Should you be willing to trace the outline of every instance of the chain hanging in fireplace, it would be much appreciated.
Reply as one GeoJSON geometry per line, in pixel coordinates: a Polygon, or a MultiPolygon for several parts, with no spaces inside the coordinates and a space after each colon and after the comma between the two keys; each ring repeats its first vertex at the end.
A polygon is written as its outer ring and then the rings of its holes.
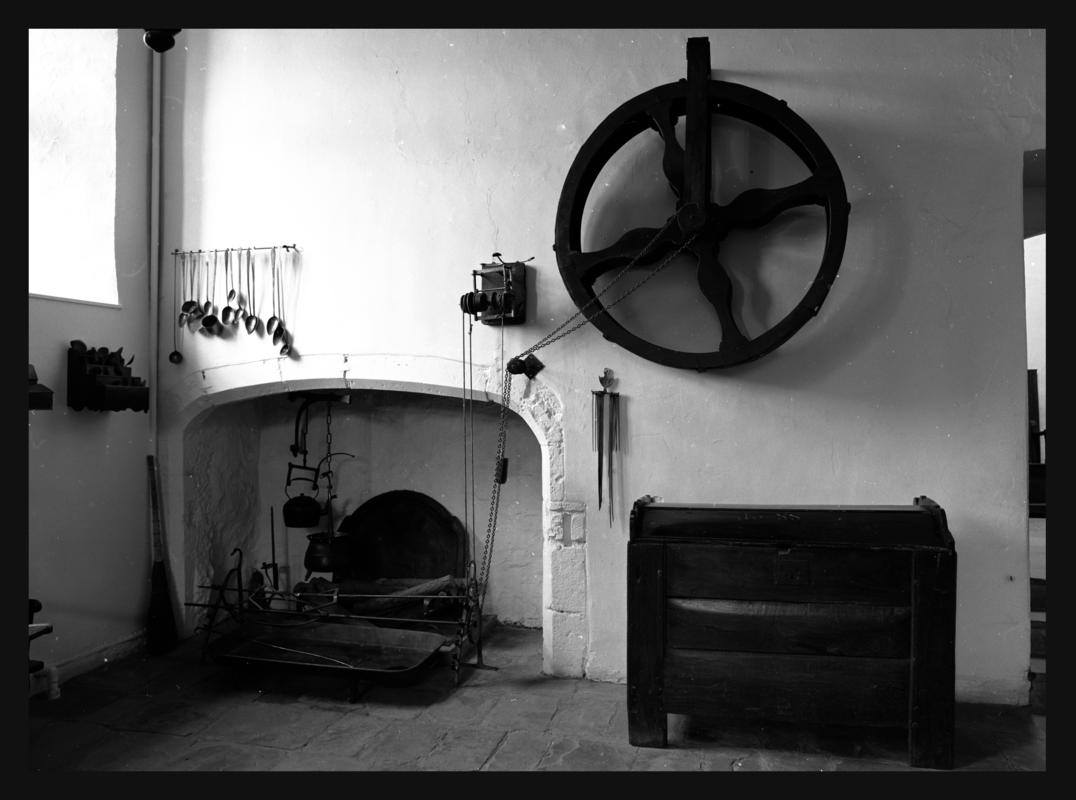
{"type": "MultiPolygon", "coordinates": [[[[679,246],[608,304],[602,306],[598,301],[616,285],[661,239],[676,220],[674,215],[612,278],[603,288],[554,329],[504,364],[504,325],[509,324],[507,319],[501,319],[500,363],[505,365],[501,381],[501,395],[493,473],[485,538],[480,566],[476,566],[472,546],[472,559],[468,569],[466,614],[460,625],[459,639],[455,652],[457,672],[464,637],[470,638],[476,645],[477,663],[468,665],[482,667],[480,634],[475,638],[475,627],[479,628],[488,585],[498,516],[501,486],[506,482],[508,460],[505,455],[507,416],[510,407],[513,376],[521,374],[532,380],[545,365],[535,356],[536,352],[570,335],[586,325],[595,317],[610,310],[655,276],[692,244],[697,234],[688,235],[679,246]]],[[[468,408],[473,390],[469,341],[463,345],[464,371],[463,375],[465,456],[465,502],[469,490],[473,492],[473,476],[470,487],[466,484],[468,469],[473,474],[473,423],[468,430],[468,408]],[[466,457],[468,445],[472,453],[469,466],[466,457]]],[[[461,296],[459,304],[464,317],[476,317],[490,306],[480,297],[485,292],[472,292],[461,296]]],[[[501,261],[503,268],[503,286],[511,287],[513,265],[501,261]]],[[[469,338],[470,330],[465,324],[464,331],[469,338]]],[[[494,257],[500,259],[500,253],[493,253],[494,257]]],[[[475,529],[472,521],[472,538],[475,529]]]]}

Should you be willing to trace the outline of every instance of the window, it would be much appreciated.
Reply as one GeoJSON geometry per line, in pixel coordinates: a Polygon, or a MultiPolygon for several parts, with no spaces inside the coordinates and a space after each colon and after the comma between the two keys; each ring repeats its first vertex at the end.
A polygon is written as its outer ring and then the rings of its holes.
{"type": "MultiPolygon", "coordinates": [[[[1039,430],[1046,429],[1046,233],[1024,239],[1025,299],[1027,334],[1027,365],[1029,370],[1035,370],[1037,374],[1038,414],[1039,430]]],[[[1046,442],[1044,438],[1040,442],[1040,459],[1045,462],[1046,442]]]]}
{"type": "Polygon", "coordinates": [[[29,29],[29,247],[28,284],[30,294],[113,305],[118,304],[115,249],[116,141],[116,75],[118,32],[114,29],[29,29]]]}

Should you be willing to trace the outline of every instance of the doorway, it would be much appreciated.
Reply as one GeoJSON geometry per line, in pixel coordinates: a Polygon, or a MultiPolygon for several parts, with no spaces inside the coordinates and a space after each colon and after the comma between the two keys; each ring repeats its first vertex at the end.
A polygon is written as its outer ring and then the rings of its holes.
{"type": "Polygon", "coordinates": [[[1046,269],[1045,178],[1046,154],[1044,149],[1025,152],[1023,182],[1024,210],[1024,260],[1027,349],[1028,400],[1028,466],[1029,506],[1028,537],[1031,619],[1031,645],[1029,677],[1031,681],[1031,706],[1045,714],[1046,660],[1046,269]]]}

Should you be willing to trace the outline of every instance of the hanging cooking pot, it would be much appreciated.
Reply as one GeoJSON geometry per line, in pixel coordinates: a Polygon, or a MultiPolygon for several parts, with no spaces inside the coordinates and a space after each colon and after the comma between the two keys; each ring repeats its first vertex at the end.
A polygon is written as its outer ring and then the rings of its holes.
{"type": "Polygon", "coordinates": [[[312,527],[318,524],[322,513],[322,508],[315,498],[304,494],[300,494],[287,500],[283,506],[283,516],[285,525],[289,527],[306,528],[312,527]]]}
{"type": "Polygon", "coordinates": [[[333,571],[332,546],[332,534],[327,532],[319,532],[308,535],[308,546],[304,558],[304,567],[311,572],[329,572],[333,571]]]}
{"type": "Polygon", "coordinates": [[[350,557],[348,547],[348,537],[342,536],[336,536],[330,532],[316,532],[308,535],[308,546],[304,556],[304,567],[311,572],[336,572],[346,569],[350,563],[350,557]]]}

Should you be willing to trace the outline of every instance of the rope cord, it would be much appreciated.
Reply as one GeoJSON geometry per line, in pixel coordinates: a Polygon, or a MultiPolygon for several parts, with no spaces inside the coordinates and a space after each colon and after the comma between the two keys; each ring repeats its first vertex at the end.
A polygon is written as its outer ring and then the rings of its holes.
{"type": "Polygon", "coordinates": [[[568,328],[578,317],[583,316],[587,308],[596,302],[607,292],[637,263],[640,258],[650,250],[675,221],[675,217],[671,217],[655,235],[610,281],[603,289],[596,293],[573,314],[552,331],[529,348],[520,353],[518,357],[523,358],[571,334],[589,322],[598,315],[614,307],[661,271],[693,242],[698,234],[693,234],[651,271],[610,303],[597,309],[593,314],[587,316],[568,328]]]}
{"type": "Polygon", "coordinates": [[[328,529],[330,537],[335,535],[335,524],[333,515],[332,502],[334,498],[333,470],[332,459],[333,454],[332,445],[333,440],[332,429],[332,399],[326,403],[326,467],[324,474],[327,482],[326,511],[328,518],[328,529]]]}
{"type": "Polygon", "coordinates": [[[468,439],[470,452],[470,527],[472,535],[472,543],[470,559],[473,564],[474,556],[476,522],[475,517],[476,510],[475,493],[475,468],[474,445],[474,407],[473,398],[474,394],[473,377],[473,319],[468,316],[468,378],[469,382],[467,396],[468,407],[470,418],[469,422],[471,435],[468,439]]]}
{"type": "MultiPolygon", "coordinates": [[[[468,440],[468,398],[466,389],[467,385],[467,351],[466,347],[467,325],[467,314],[461,310],[461,363],[462,375],[461,380],[463,388],[461,411],[461,420],[463,436],[463,484],[464,518],[465,524],[471,517],[469,510],[469,499],[471,492],[468,482],[469,473],[467,444],[468,440]]],[[[469,557],[469,563],[473,563],[474,556],[475,540],[474,528],[472,523],[471,528],[471,545],[469,557]]]]}

